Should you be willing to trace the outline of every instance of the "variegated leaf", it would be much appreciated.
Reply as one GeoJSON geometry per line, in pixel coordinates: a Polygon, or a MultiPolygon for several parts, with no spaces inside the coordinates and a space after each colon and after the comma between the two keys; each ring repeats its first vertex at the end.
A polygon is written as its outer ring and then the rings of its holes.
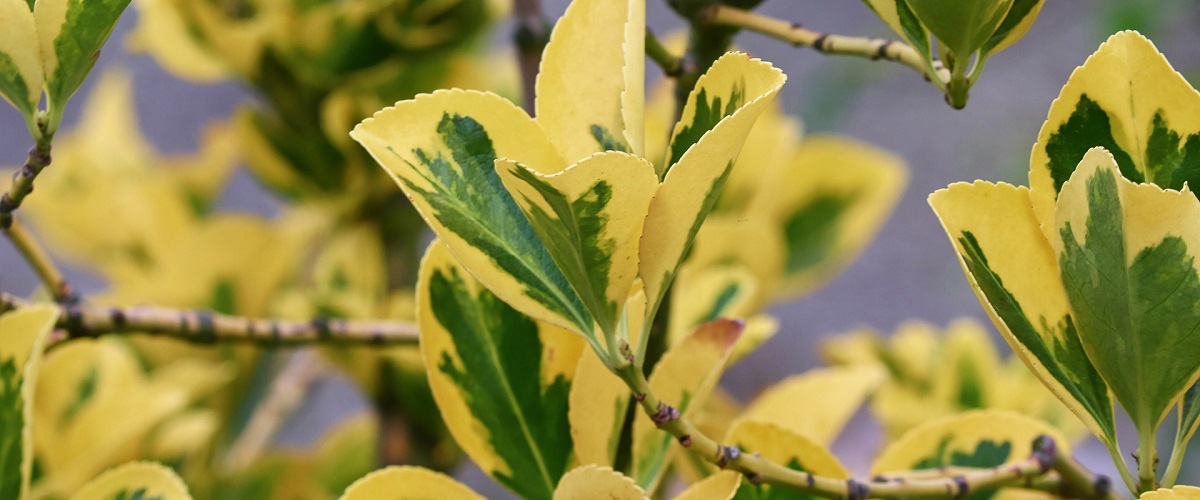
{"type": "Polygon", "coordinates": [[[553,495],[553,500],[589,500],[602,498],[612,500],[645,500],[649,498],[643,489],[630,478],[610,468],[593,465],[585,465],[576,468],[564,475],[553,495]]]}
{"type": "Polygon", "coordinates": [[[1200,201],[1185,187],[1179,192],[1129,181],[1120,174],[1116,160],[1102,148],[1090,149],[1059,193],[1054,223],[1059,235],[1052,242],[1058,257],[1062,282],[1083,347],[1098,372],[1142,433],[1153,433],[1173,404],[1200,378],[1200,357],[1178,355],[1182,352],[1200,352],[1200,334],[1195,327],[1200,320],[1200,280],[1196,268],[1200,242],[1200,201]]]}
{"type": "Polygon", "coordinates": [[[38,0],[34,5],[34,16],[36,20],[38,45],[44,70],[47,101],[50,109],[60,117],[66,102],[80,85],[91,70],[101,50],[119,17],[131,0],[38,0]]]}
{"type": "Polygon", "coordinates": [[[637,275],[637,248],[647,210],[658,184],[653,165],[641,158],[620,152],[612,151],[590,156],[556,174],[541,175],[510,160],[497,160],[496,167],[500,177],[560,270],[597,323],[600,331],[607,337],[614,336],[623,304],[637,275]]]}
{"type": "Polygon", "coordinates": [[[744,141],[755,121],[782,86],[786,78],[780,71],[769,64],[740,53],[728,53],[717,60],[698,81],[683,110],[669,146],[669,158],[662,183],[650,207],[641,239],[639,268],[649,302],[647,313],[653,316],[705,218],[714,206],[744,141]]]}
{"type": "Polygon", "coordinates": [[[85,485],[69,498],[73,500],[152,499],[163,500],[191,500],[191,496],[181,478],[171,469],[158,463],[148,462],[130,462],[107,471],[85,485]]]}
{"type": "Polygon", "coordinates": [[[537,123],[512,104],[495,94],[456,90],[428,93],[385,109],[359,124],[351,133],[396,180],[437,235],[470,273],[501,299],[526,315],[591,334],[594,327],[592,318],[518,206],[505,188],[493,165],[496,158],[504,157],[543,174],[554,174],[567,166],[537,123]]]}
{"type": "Polygon", "coordinates": [[[1000,52],[1023,37],[1039,14],[1045,0],[1014,0],[1004,19],[981,49],[987,55],[1000,52]]]}
{"type": "Polygon", "coordinates": [[[50,306],[32,306],[0,315],[0,498],[23,499],[28,493],[34,457],[33,438],[35,389],[39,373],[46,338],[54,326],[59,314],[57,308],[50,306]]]}
{"type": "Polygon", "coordinates": [[[906,0],[863,0],[892,30],[912,45],[928,60],[932,57],[932,49],[928,29],[923,25],[910,8],[906,0]]]}
{"type": "Polygon", "coordinates": [[[615,150],[644,155],[644,74],[645,0],[578,0],[572,2],[556,24],[544,52],[536,84],[536,119],[561,154],[572,163],[598,151],[615,150]]]}
{"type": "MultiPolygon", "coordinates": [[[[723,441],[737,446],[744,451],[756,453],[772,463],[779,464],[791,469],[814,475],[837,479],[846,479],[850,477],[849,472],[825,446],[802,435],[774,424],[769,423],[743,420],[732,427],[723,441]]],[[[792,491],[765,484],[755,484],[743,479],[741,487],[733,498],[739,500],[780,500],[803,498],[792,491]]]]}
{"type": "MultiPolygon", "coordinates": [[[[870,474],[893,474],[902,477],[905,471],[933,469],[951,467],[989,468],[1024,459],[1031,454],[1033,441],[1043,435],[1054,439],[1060,456],[1070,456],[1070,443],[1055,429],[1042,421],[1015,413],[999,410],[983,410],[963,413],[929,421],[911,430],[903,436],[885,447],[872,464],[870,474]]],[[[972,493],[984,495],[986,490],[972,493]]]]}
{"type": "Polygon", "coordinates": [[[550,498],[556,484],[569,465],[572,449],[568,415],[568,397],[576,363],[584,347],[582,339],[568,332],[525,316],[488,291],[458,264],[438,239],[431,244],[422,262],[417,291],[418,324],[421,330],[421,349],[435,400],[451,433],[463,449],[488,475],[526,498],[550,498]]]}
{"type": "Polygon", "coordinates": [[[745,420],[775,424],[798,435],[827,446],[839,435],[842,429],[874,389],[884,378],[885,373],[877,366],[854,366],[819,368],[784,380],[767,389],[752,402],[740,417],[745,420]]]}
{"type": "Polygon", "coordinates": [[[351,484],[339,498],[339,500],[370,500],[382,498],[397,500],[425,500],[446,499],[483,500],[484,498],[466,486],[447,475],[420,467],[410,466],[391,466],[370,473],[351,484]]]}
{"type": "Polygon", "coordinates": [[[43,477],[34,487],[36,497],[66,496],[104,470],[145,453],[145,444],[154,430],[170,416],[184,409],[190,400],[186,387],[148,379],[138,357],[127,343],[117,339],[79,339],[57,348],[47,355],[37,389],[38,402],[34,415],[41,425],[34,427],[34,440],[43,477]]]}
{"type": "Polygon", "coordinates": [[[1085,353],[1060,280],[1057,259],[1034,214],[1028,188],[979,181],[973,184],[957,183],[931,194],[929,201],[954,245],[965,273],[981,303],[1012,349],[1051,391],[1057,396],[1106,444],[1116,443],[1113,407],[1108,388],[1085,353]]]}
{"type": "Polygon", "coordinates": [[[672,499],[675,500],[728,500],[733,499],[741,484],[741,474],[735,471],[725,470],[712,475],[691,485],[672,499]]]}
{"type": "Polygon", "coordinates": [[[0,0],[0,19],[4,19],[4,28],[0,36],[0,95],[25,116],[28,123],[32,125],[42,93],[43,79],[42,59],[37,47],[37,24],[29,2],[25,0],[0,0]]]}
{"type": "MultiPolygon", "coordinates": [[[[655,367],[649,379],[650,386],[660,399],[674,406],[682,417],[687,417],[691,409],[702,407],[718,381],[732,347],[740,335],[744,324],[739,321],[720,319],[703,324],[697,328],[683,341],[669,349],[655,367]]],[[[658,429],[651,419],[643,414],[635,417],[633,435],[632,464],[633,475],[637,483],[648,490],[654,490],[663,476],[666,468],[675,449],[670,446],[674,438],[670,434],[658,429]]]]}
{"type": "Polygon", "coordinates": [[[673,287],[668,333],[668,346],[677,344],[698,326],[709,321],[721,318],[743,318],[752,312],[752,301],[757,291],[757,284],[754,276],[743,266],[719,266],[703,269],[692,269],[686,264],[676,282],[678,286],[673,287]]]}
{"type": "MultiPolygon", "coordinates": [[[[755,283],[754,292],[747,302],[749,310],[760,310],[768,304],[779,285],[787,253],[787,248],[780,227],[773,218],[763,213],[740,211],[723,213],[714,211],[706,220],[698,232],[693,245],[679,272],[681,283],[689,274],[706,273],[708,269],[729,266],[741,268],[750,273],[755,283]],[[746,245],[746,241],[753,241],[754,245],[746,245]]],[[[690,294],[689,286],[674,287],[690,294]]],[[[681,302],[673,299],[673,307],[681,302]]]]}
{"type": "Polygon", "coordinates": [[[753,214],[765,214],[781,229],[786,251],[778,293],[792,297],[808,293],[825,284],[854,261],[883,225],[898,201],[907,182],[907,174],[904,161],[896,155],[860,141],[834,136],[813,136],[802,142],[787,165],[769,182],[765,182],[748,210],[753,214]]]}
{"type": "Polygon", "coordinates": [[[1113,155],[1123,176],[1131,181],[1153,183],[1163,188],[1180,189],[1186,181],[1195,186],[1200,180],[1200,94],[1170,64],[1149,40],[1136,32],[1126,31],[1113,35],[1073,73],[1052,105],[1031,154],[1030,193],[1036,214],[1048,241],[1055,237],[1055,202],[1063,186],[1089,149],[1102,146],[1113,155]]]}
{"type": "Polygon", "coordinates": [[[959,0],[955,1],[933,0],[905,0],[913,12],[938,40],[939,46],[953,53],[965,63],[969,57],[986,43],[1005,18],[1014,0],[959,0]]]}

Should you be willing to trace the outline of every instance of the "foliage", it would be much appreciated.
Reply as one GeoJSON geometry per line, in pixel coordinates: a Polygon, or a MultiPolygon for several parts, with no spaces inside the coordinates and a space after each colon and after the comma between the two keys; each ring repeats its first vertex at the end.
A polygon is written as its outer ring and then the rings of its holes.
{"type": "Polygon", "coordinates": [[[1070,454],[1085,428],[1110,449],[1129,492],[1147,497],[1196,497],[1197,488],[1174,485],[1187,443],[1200,423],[1197,309],[1200,282],[1195,263],[1200,202],[1188,187],[1200,171],[1200,96],[1139,33],[1118,32],[1074,73],[1053,105],[1031,154],[1030,188],[984,182],[954,184],[929,196],[977,296],[1017,356],[1005,362],[981,325],[964,319],[940,335],[928,323],[906,322],[888,340],[869,330],[840,334],[821,347],[830,366],[787,377],[743,402],[719,386],[722,374],[781,330],[768,307],[814,292],[845,269],[880,230],[908,180],[903,160],[870,144],[835,136],[807,137],[775,100],[787,78],[770,63],[728,50],[738,29],[759,31],[825,53],[893,60],[919,71],[959,109],[988,59],[1028,32],[1043,4],[1037,0],[865,1],[902,38],[900,42],[820,34],[754,12],[758,1],[669,2],[691,27],[682,57],[647,31],[644,0],[574,0],[551,30],[534,1],[515,2],[525,108],[505,97],[517,94],[478,43],[506,7],[483,0],[216,1],[142,0],[130,45],[185,79],[239,81],[260,98],[208,129],[194,154],[163,155],[147,142],[137,124],[131,78],[118,70],[101,75],[77,129],[57,135],[65,105],[90,71],[127,0],[0,0],[0,93],[25,119],[35,146],[0,201],[0,227],[46,286],[27,299],[0,292],[0,497],[22,499],[359,498],[483,498],[445,473],[465,455],[500,485],[525,498],[865,498],[1043,496],[1115,498],[1108,479],[1085,470],[1070,454]],[[306,449],[286,450],[275,439],[316,385],[346,375],[371,402],[373,411],[342,419],[306,449]],[[829,449],[867,402],[888,433],[866,479],[857,479],[829,449]],[[228,212],[218,202],[237,164],[244,164],[281,207],[274,216],[228,212]],[[56,254],[102,276],[108,290],[80,297],[22,223],[26,215],[56,254]],[[1118,445],[1114,402],[1127,411],[1139,434],[1138,473],[1130,472],[1118,445]],[[1155,436],[1172,407],[1179,414],[1172,456],[1159,476],[1155,436]],[[645,97],[647,58],[669,77],[645,97]]]}

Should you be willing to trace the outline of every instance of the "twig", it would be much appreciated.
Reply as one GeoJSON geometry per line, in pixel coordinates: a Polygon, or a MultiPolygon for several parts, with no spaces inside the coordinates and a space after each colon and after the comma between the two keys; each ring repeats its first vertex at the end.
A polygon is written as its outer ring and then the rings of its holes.
{"type": "Polygon", "coordinates": [[[683,71],[683,63],[681,58],[671,54],[651,31],[647,30],[645,36],[645,50],[647,57],[659,66],[667,77],[672,78],[678,77],[683,71]]]}
{"type": "Polygon", "coordinates": [[[700,20],[712,24],[741,28],[785,41],[797,47],[808,47],[827,55],[843,55],[878,60],[882,59],[897,62],[915,70],[941,86],[950,79],[950,72],[939,65],[932,68],[916,50],[908,44],[893,40],[845,36],[818,32],[804,28],[798,24],[725,5],[713,4],[700,13],[700,20]]]}
{"type": "Polygon", "coordinates": [[[513,37],[518,53],[518,62],[522,80],[523,98],[523,107],[532,117],[534,113],[536,94],[535,84],[540,65],[543,50],[549,39],[550,31],[550,24],[545,18],[541,7],[540,0],[515,0],[514,5],[515,20],[517,24],[513,37]]]}
{"type": "MultiPolygon", "coordinates": [[[[80,304],[61,306],[63,311],[57,326],[66,335],[57,335],[50,340],[49,347],[76,338],[85,338],[118,333],[140,333],[165,336],[193,343],[214,343],[218,342],[249,343],[272,346],[289,346],[318,343],[383,345],[416,344],[418,340],[418,326],[409,322],[381,320],[346,320],[318,317],[308,321],[248,318],[219,314],[203,310],[189,310],[152,306],[113,307],[80,304]]],[[[32,303],[0,291],[0,313],[32,303]]]]}
{"type": "Polygon", "coordinates": [[[12,181],[7,191],[0,195],[0,231],[7,231],[14,223],[13,212],[20,206],[24,199],[33,189],[34,180],[51,162],[51,145],[54,133],[46,131],[44,126],[39,119],[40,135],[36,135],[34,147],[30,149],[26,162],[17,172],[13,174],[12,181]]]}
{"type": "MultiPolygon", "coordinates": [[[[1035,441],[1033,451],[1028,458],[988,469],[981,469],[945,478],[916,479],[897,482],[847,480],[816,476],[810,473],[788,468],[732,446],[721,445],[696,428],[694,424],[685,418],[655,395],[641,370],[630,366],[617,373],[630,388],[646,414],[663,430],[670,433],[690,452],[722,468],[739,471],[753,482],[762,482],[790,489],[800,493],[840,499],[863,500],[870,498],[960,498],[974,491],[1009,486],[1019,486],[1045,476],[1063,460],[1059,460],[1054,440],[1044,436],[1035,441]]],[[[1115,498],[1110,489],[1092,488],[1092,494],[1080,494],[1079,498],[1115,498]]],[[[1067,472],[1079,472],[1076,467],[1066,466],[1067,472]]],[[[1106,485],[1107,481],[1095,481],[1106,485]]]]}
{"type": "Polygon", "coordinates": [[[272,382],[270,389],[263,400],[258,403],[243,429],[229,449],[224,461],[225,470],[233,472],[242,470],[250,465],[261,453],[282,426],[301,404],[313,383],[317,380],[324,370],[325,366],[321,357],[309,347],[294,353],[288,360],[284,368],[272,382]]]}
{"type": "Polygon", "coordinates": [[[78,299],[71,286],[46,252],[20,222],[9,214],[7,229],[5,233],[14,246],[36,273],[43,284],[55,300],[62,303],[71,304],[75,303],[78,299]]]}

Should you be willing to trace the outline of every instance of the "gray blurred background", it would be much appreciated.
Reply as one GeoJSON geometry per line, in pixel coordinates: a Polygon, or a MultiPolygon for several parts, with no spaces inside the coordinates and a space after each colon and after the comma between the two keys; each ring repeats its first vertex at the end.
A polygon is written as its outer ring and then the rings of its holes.
{"type": "MultiPolygon", "coordinates": [[[[783,328],[773,340],[729,371],[723,384],[744,400],[771,383],[820,364],[815,348],[821,337],[865,325],[886,333],[905,320],[916,317],[941,325],[960,315],[987,319],[963,276],[947,238],[926,202],[927,194],[954,181],[981,179],[1026,184],[1029,152],[1051,102],[1069,75],[1108,35],[1120,29],[1135,28],[1150,36],[1176,67],[1195,83],[1200,63],[1200,6],[1185,0],[1051,0],[1025,39],[990,60],[983,78],[973,89],[968,107],[958,112],[945,105],[939,92],[909,68],[890,63],[826,56],[750,33],[738,37],[739,47],[782,68],[790,78],[780,97],[787,112],[803,119],[809,132],[837,132],[880,145],[901,155],[910,165],[911,181],[893,217],[859,260],[830,285],[803,300],[774,308],[783,328]]],[[[185,153],[194,149],[205,122],[222,118],[251,95],[236,84],[200,86],[173,78],[147,57],[124,52],[124,37],[136,23],[132,7],[120,22],[97,67],[121,66],[132,72],[143,131],[163,153],[185,153]]],[[[863,3],[853,0],[769,0],[760,11],[818,30],[848,35],[894,37],[863,3]]],[[[284,434],[282,444],[304,446],[325,426],[363,404],[362,398],[343,381],[323,381],[284,434]]],[[[878,428],[861,413],[835,445],[835,451],[853,470],[862,473],[878,445],[878,428]]],[[[18,112],[0,108],[0,165],[20,165],[31,142],[18,112]]],[[[278,205],[244,173],[238,173],[221,204],[226,209],[271,213],[278,205]]],[[[0,244],[0,290],[25,295],[36,287],[37,280],[6,241],[0,244]]],[[[683,25],[659,0],[648,0],[650,28],[661,34],[683,25]]],[[[1093,469],[1116,475],[1102,446],[1092,441],[1077,451],[1093,469]]],[[[86,292],[103,289],[103,284],[84,270],[68,267],[70,278],[86,292]]],[[[462,476],[494,497],[505,495],[484,476],[465,465],[462,476]]],[[[1195,483],[1200,471],[1200,451],[1194,451],[1182,481],[1195,483]]],[[[548,15],[557,16],[564,10],[567,0],[545,0],[548,15]]],[[[498,44],[508,43],[511,26],[503,23],[492,38],[498,44]]],[[[68,110],[65,130],[74,122],[83,100],[78,98],[68,110]]],[[[87,96],[97,70],[77,95],[87,96]]]]}

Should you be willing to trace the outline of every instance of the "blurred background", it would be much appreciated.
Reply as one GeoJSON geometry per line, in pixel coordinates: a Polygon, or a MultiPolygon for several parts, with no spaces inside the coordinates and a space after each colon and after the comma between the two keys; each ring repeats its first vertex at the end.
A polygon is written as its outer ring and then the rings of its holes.
{"type": "MultiPolygon", "coordinates": [[[[1028,35],[1013,47],[992,57],[965,110],[955,111],[945,104],[941,94],[909,68],[890,63],[826,56],[751,33],[740,34],[736,43],[743,49],[782,68],[790,79],[780,96],[786,112],[804,121],[806,133],[839,133],[873,143],[904,157],[910,167],[910,182],[894,214],[858,261],[829,285],[800,301],[778,306],[773,311],[783,325],[779,334],[728,372],[722,384],[744,401],[774,381],[819,365],[817,342],[827,335],[866,327],[886,333],[908,319],[921,319],[943,326],[956,317],[969,316],[988,321],[962,273],[943,231],[926,202],[928,193],[957,181],[980,179],[1027,184],[1028,155],[1050,104],[1069,75],[1111,32],[1135,28],[1150,37],[1180,72],[1196,83],[1200,70],[1200,4],[1183,0],[1057,0],[1048,2],[1028,35]]],[[[124,48],[138,12],[131,7],[118,25],[92,76],[77,95],[86,96],[105,68],[120,67],[132,74],[139,120],[148,139],[164,154],[194,151],[206,122],[225,118],[252,94],[234,82],[202,86],[173,78],[148,56],[131,54],[124,48]]],[[[863,3],[857,1],[767,0],[759,11],[817,30],[847,35],[895,37],[863,3]]],[[[343,380],[333,377],[320,382],[282,434],[283,444],[300,446],[309,443],[324,427],[365,404],[365,399],[343,380]]],[[[879,430],[863,410],[833,448],[851,469],[863,473],[877,446],[879,430]]],[[[273,215],[281,205],[248,174],[239,171],[219,200],[221,209],[273,215]]],[[[0,109],[0,166],[20,165],[31,143],[18,112],[0,109]]],[[[36,278],[6,242],[0,245],[0,290],[25,296],[37,286],[36,278]]],[[[649,0],[649,26],[663,35],[684,25],[660,0],[649,0]]],[[[1092,469],[1115,474],[1103,447],[1091,441],[1078,452],[1092,469]]],[[[106,284],[96,276],[65,263],[70,278],[84,293],[103,290],[106,284]]],[[[492,497],[506,494],[467,465],[461,474],[492,497]]],[[[1194,450],[1180,482],[1193,484],[1200,479],[1200,450],[1194,450]]],[[[513,27],[505,20],[489,35],[493,45],[508,45],[513,27]]],[[[544,0],[547,15],[556,17],[566,8],[567,0],[544,0]]],[[[64,130],[70,130],[85,101],[77,98],[68,112],[64,130]]],[[[648,79],[659,79],[658,69],[648,64],[648,79]]],[[[494,64],[515,64],[515,60],[494,59],[494,64]]],[[[993,332],[995,342],[1008,354],[1001,339],[993,332]]],[[[55,175],[53,165],[44,175],[55,175]]]]}

